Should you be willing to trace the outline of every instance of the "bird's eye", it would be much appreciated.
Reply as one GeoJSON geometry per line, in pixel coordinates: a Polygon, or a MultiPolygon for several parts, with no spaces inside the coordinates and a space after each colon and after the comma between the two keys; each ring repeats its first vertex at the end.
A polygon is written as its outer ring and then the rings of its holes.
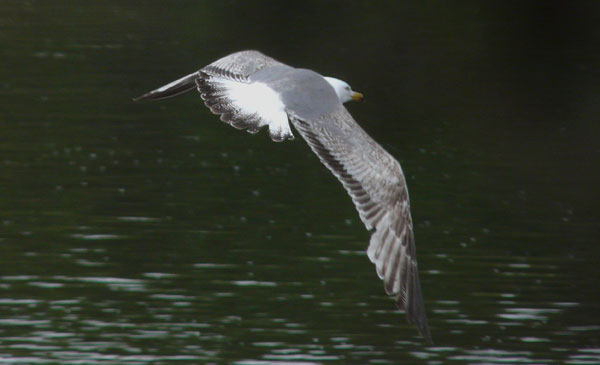
{"type": "Polygon", "coordinates": [[[348,91],[350,91],[350,87],[346,86],[345,89],[348,91]]]}

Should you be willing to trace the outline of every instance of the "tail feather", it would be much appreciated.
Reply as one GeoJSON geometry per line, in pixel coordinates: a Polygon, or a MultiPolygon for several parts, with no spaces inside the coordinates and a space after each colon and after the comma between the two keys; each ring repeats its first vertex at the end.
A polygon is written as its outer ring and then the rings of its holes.
{"type": "Polygon", "coordinates": [[[189,91],[196,88],[196,79],[199,77],[198,72],[194,72],[159,88],[133,99],[135,101],[155,100],[159,100],[173,97],[178,95],[189,91]]]}

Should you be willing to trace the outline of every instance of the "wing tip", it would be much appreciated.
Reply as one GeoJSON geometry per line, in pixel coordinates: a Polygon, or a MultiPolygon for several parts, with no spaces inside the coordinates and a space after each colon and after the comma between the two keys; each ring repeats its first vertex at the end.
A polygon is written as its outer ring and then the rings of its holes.
{"type": "Polygon", "coordinates": [[[423,314],[420,318],[414,318],[412,322],[409,318],[409,323],[413,324],[416,328],[418,332],[424,339],[428,344],[433,344],[431,334],[428,323],[427,317],[423,314]]]}
{"type": "Polygon", "coordinates": [[[147,93],[140,96],[131,98],[134,103],[135,102],[147,100],[151,100],[149,97],[151,93],[147,93]]]}
{"type": "Polygon", "coordinates": [[[412,275],[408,278],[408,291],[406,295],[402,295],[403,291],[400,291],[395,298],[395,302],[398,309],[405,312],[408,323],[409,323],[415,326],[418,332],[425,340],[429,344],[433,344],[431,334],[425,309],[425,305],[421,288],[420,280],[416,264],[410,271],[412,275]]]}
{"type": "Polygon", "coordinates": [[[133,98],[133,102],[148,100],[148,101],[159,100],[168,98],[176,96],[189,91],[196,88],[196,80],[198,77],[198,72],[194,72],[156,89],[142,95],[138,97],[133,98]]]}
{"type": "Polygon", "coordinates": [[[422,303],[415,308],[406,308],[406,307],[401,300],[397,299],[396,304],[399,310],[404,311],[406,314],[407,322],[412,325],[416,327],[417,331],[424,339],[428,344],[433,344],[431,333],[429,328],[428,321],[424,309],[424,304],[422,303]]]}

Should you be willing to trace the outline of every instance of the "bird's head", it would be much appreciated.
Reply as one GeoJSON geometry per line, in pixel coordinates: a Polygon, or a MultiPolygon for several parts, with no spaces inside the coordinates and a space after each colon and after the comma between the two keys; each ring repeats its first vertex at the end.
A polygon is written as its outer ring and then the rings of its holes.
{"type": "Polygon", "coordinates": [[[341,80],[335,78],[329,77],[324,77],[327,82],[332,86],[336,93],[342,103],[345,103],[351,100],[358,101],[362,101],[364,97],[361,93],[353,91],[349,85],[345,82],[341,80]]]}

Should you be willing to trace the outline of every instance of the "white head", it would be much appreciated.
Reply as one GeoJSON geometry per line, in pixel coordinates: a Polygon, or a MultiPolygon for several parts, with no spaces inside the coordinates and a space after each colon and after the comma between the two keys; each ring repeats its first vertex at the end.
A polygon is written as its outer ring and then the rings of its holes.
{"type": "Polygon", "coordinates": [[[327,82],[332,86],[339,98],[342,103],[345,103],[351,100],[360,101],[364,98],[363,94],[353,91],[349,85],[345,82],[341,80],[335,78],[329,77],[324,77],[327,82]]]}

